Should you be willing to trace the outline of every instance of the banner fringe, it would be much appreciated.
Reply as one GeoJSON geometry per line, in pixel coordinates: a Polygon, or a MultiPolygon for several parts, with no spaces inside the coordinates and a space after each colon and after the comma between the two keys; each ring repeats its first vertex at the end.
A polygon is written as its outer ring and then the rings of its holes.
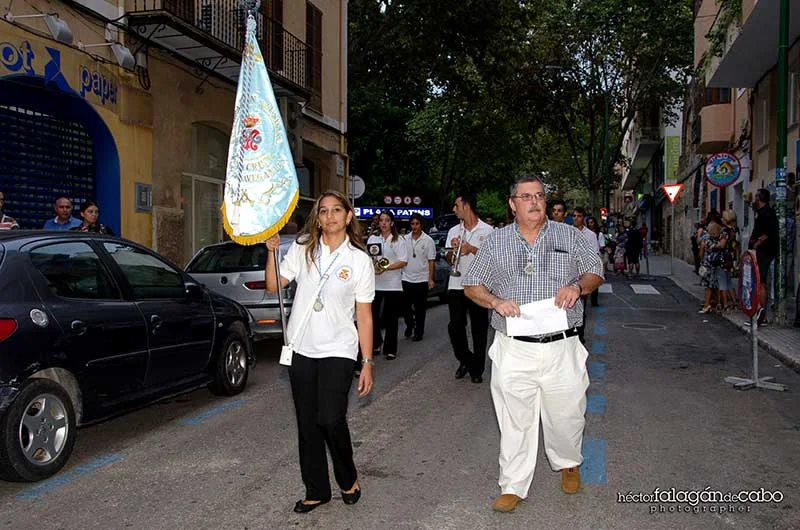
{"type": "Polygon", "coordinates": [[[280,219],[268,229],[256,234],[248,235],[234,235],[233,229],[228,220],[224,200],[221,207],[224,229],[233,241],[241,245],[252,245],[264,242],[276,234],[288,223],[291,216],[296,208],[299,198],[299,190],[296,190],[290,202],[286,212],[280,219]]]}

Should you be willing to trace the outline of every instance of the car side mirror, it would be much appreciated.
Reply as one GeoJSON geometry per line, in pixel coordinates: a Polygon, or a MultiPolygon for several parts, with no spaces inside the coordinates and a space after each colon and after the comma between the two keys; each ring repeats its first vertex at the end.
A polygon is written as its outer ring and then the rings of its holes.
{"type": "Polygon", "coordinates": [[[191,297],[201,297],[203,292],[203,288],[200,284],[190,281],[184,282],[185,288],[185,292],[191,297]]]}

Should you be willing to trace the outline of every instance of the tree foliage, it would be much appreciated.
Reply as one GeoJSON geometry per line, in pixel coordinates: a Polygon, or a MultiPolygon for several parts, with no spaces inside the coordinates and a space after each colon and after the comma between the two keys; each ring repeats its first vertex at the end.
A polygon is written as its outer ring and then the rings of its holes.
{"type": "Polygon", "coordinates": [[[684,76],[691,65],[693,33],[691,5],[683,0],[436,0],[350,0],[349,131],[351,170],[367,181],[366,200],[375,200],[384,194],[400,192],[425,195],[427,203],[444,208],[457,188],[500,193],[521,171],[538,172],[560,191],[582,189],[597,206],[605,172],[615,163],[625,163],[621,156],[623,134],[639,110],[651,106],[662,108],[676,102],[683,92],[684,76]],[[604,156],[604,117],[607,103],[609,120],[608,157],[604,156]]]}

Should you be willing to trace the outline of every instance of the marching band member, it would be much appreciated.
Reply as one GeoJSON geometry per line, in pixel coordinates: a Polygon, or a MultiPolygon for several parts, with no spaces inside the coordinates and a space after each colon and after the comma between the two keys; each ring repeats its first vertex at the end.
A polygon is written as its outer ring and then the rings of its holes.
{"type": "MultiPolygon", "coordinates": [[[[371,302],[374,296],[374,275],[371,260],[364,250],[358,221],[354,219],[353,209],[347,198],[338,191],[326,191],[316,202],[309,216],[304,233],[289,249],[280,266],[280,283],[283,288],[296,279],[297,287],[287,331],[288,336],[294,336],[298,326],[304,326],[293,354],[289,373],[298,426],[301,475],[306,489],[305,499],[296,502],[294,512],[306,514],[332,498],[325,445],[331,454],[335,477],[345,504],[354,504],[359,500],[361,491],[353,458],[353,451],[347,419],[348,400],[359,343],[363,352],[363,366],[358,383],[359,397],[366,396],[373,387],[372,324],[371,302]],[[325,284],[318,296],[313,298],[321,281],[325,284]],[[358,330],[354,324],[354,315],[359,323],[358,330]],[[311,315],[303,325],[307,312],[311,315]]],[[[266,271],[267,292],[278,292],[274,254],[280,246],[280,236],[275,235],[265,243],[269,252],[266,271]]]]}
{"type": "Polygon", "coordinates": [[[375,299],[372,306],[374,336],[373,341],[374,352],[379,353],[382,344],[384,354],[387,360],[395,359],[397,354],[398,319],[400,315],[403,302],[402,290],[401,269],[407,265],[408,255],[405,241],[400,237],[391,212],[387,210],[381,213],[379,219],[380,234],[370,236],[367,242],[368,247],[375,245],[380,245],[380,258],[385,258],[384,265],[379,265],[376,261],[375,270],[375,299]],[[385,330],[385,337],[381,339],[381,321],[385,330]],[[383,308],[383,320],[379,319],[383,308]]]}
{"type": "Polygon", "coordinates": [[[422,216],[415,212],[410,218],[411,233],[405,237],[407,247],[408,265],[402,269],[402,285],[406,300],[406,337],[411,336],[413,331],[413,341],[421,341],[424,335],[427,303],[427,293],[434,287],[434,267],[436,256],[435,243],[431,237],[422,230],[422,216]]]}
{"type": "Polygon", "coordinates": [[[462,192],[457,195],[453,211],[461,223],[451,228],[448,233],[446,240],[455,253],[452,265],[453,269],[448,284],[448,303],[450,319],[448,326],[450,341],[459,364],[455,377],[460,380],[469,372],[472,383],[481,383],[484,370],[489,319],[487,310],[465,297],[462,285],[462,274],[466,273],[484,239],[493,232],[493,228],[478,218],[477,211],[477,199],[475,194],[470,192],[462,192]],[[474,351],[470,351],[466,331],[468,313],[471,324],[474,351]]]}

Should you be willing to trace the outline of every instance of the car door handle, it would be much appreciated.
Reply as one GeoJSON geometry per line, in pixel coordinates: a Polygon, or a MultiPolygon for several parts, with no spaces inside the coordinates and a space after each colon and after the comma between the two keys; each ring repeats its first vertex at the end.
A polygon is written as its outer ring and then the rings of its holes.
{"type": "Polygon", "coordinates": [[[163,323],[162,319],[157,315],[151,315],[150,320],[151,325],[153,333],[154,333],[160,328],[163,323]]]}
{"type": "Polygon", "coordinates": [[[87,325],[83,321],[77,320],[73,320],[70,325],[71,329],[75,334],[80,336],[85,334],[87,331],[87,325]]]}

